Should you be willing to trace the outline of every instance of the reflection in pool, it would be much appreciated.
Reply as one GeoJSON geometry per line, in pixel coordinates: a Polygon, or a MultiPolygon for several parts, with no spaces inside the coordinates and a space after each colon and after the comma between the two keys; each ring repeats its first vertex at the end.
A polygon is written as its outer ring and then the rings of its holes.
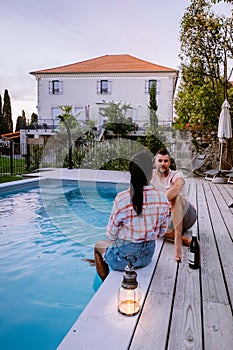
{"type": "Polygon", "coordinates": [[[101,283],[94,267],[83,261],[93,257],[93,245],[99,239],[105,237],[105,229],[112,205],[113,200],[117,192],[128,186],[122,185],[118,189],[114,183],[80,183],[77,189],[77,183],[68,182],[62,184],[62,192],[57,190],[57,183],[52,181],[42,188],[38,186],[22,190],[13,190],[0,196],[0,326],[0,348],[6,350],[10,349],[37,350],[55,349],[87,304],[101,283]]]}

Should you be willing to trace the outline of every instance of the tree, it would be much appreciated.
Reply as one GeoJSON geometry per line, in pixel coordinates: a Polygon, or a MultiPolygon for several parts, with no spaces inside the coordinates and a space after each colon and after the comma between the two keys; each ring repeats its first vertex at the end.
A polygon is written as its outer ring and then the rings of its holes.
{"type": "Polygon", "coordinates": [[[0,116],[2,116],[2,102],[1,93],[0,96],[0,116]]]}
{"type": "Polygon", "coordinates": [[[131,121],[127,116],[127,111],[131,109],[131,107],[129,104],[125,103],[122,104],[122,102],[116,103],[114,101],[110,101],[107,107],[100,113],[103,117],[107,117],[107,121],[104,127],[105,127],[106,130],[110,130],[112,131],[119,136],[121,136],[125,134],[130,131],[133,131],[135,127],[134,126],[131,121]]]}
{"type": "Polygon", "coordinates": [[[30,124],[28,125],[33,125],[38,123],[38,115],[36,113],[32,113],[31,116],[30,120],[30,124]]]}
{"type": "Polygon", "coordinates": [[[3,128],[3,121],[2,106],[2,99],[0,94],[0,136],[1,138],[1,134],[4,132],[2,132],[3,128]]]}
{"type": "Polygon", "coordinates": [[[1,128],[0,133],[2,134],[9,133],[13,132],[13,125],[11,107],[11,103],[7,88],[6,90],[5,88],[3,104],[2,118],[1,123],[1,128]]]}
{"type": "Polygon", "coordinates": [[[160,128],[158,124],[157,109],[158,109],[156,91],[156,84],[153,82],[150,88],[149,93],[150,99],[149,97],[149,102],[148,109],[149,107],[150,124],[148,129],[147,130],[146,137],[142,140],[139,141],[146,147],[154,154],[161,148],[165,146],[163,142],[164,140],[164,136],[162,135],[161,126],[160,128]]]}
{"type": "Polygon", "coordinates": [[[72,113],[72,106],[68,105],[64,106],[60,106],[61,114],[56,117],[59,119],[59,128],[54,132],[53,137],[52,145],[55,149],[59,149],[61,154],[66,151],[65,146],[66,144],[68,148],[68,155],[69,156],[65,155],[65,160],[64,164],[67,165],[70,169],[74,166],[80,165],[80,164],[84,155],[80,156],[79,152],[77,151],[81,146],[88,147],[89,142],[95,138],[95,135],[89,126],[81,125],[78,122],[76,118],[72,113]],[[75,146],[74,151],[73,150],[73,145],[75,146]]]}
{"type": "Polygon", "coordinates": [[[67,140],[67,126],[69,129],[71,134],[72,142],[78,145],[79,143],[79,139],[81,144],[85,143],[87,135],[91,131],[91,127],[90,126],[80,125],[77,120],[75,116],[72,113],[72,106],[68,105],[63,105],[65,106],[60,106],[61,114],[56,117],[59,119],[59,128],[55,131],[54,136],[54,137],[58,143],[64,144],[67,140]],[[83,141],[80,140],[83,139],[83,141]]]}
{"type": "Polygon", "coordinates": [[[157,113],[156,113],[158,108],[157,104],[156,91],[156,86],[154,82],[153,82],[150,88],[149,94],[150,98],[149,102],[149,106],[148,106],[150,114],[150,127],[153,133],[154,130],[155,131],[158,125],[158,122],[157,113]]]}
{"type": "Polygon", "coordinates": [[[232,0],[212,0],[210,1],[214,4],[222,2],[222,1],[228,3],[232,3],[232,0]]]}
{"type": "Polygon", "coordinates": [[[210,1],[204,0],[192,0],[182,19],[180,36],[181,48],[180,59],[181,57],[181,68],[182,78],[177,97],[175,100],[175,106],[178,117],[175,125],[179,128],[183,128],[187,125],[194,127],[212,126],[217,125],[222,103],[226,97],[229,85],[230,74],[227,78],[227,60],[232,59],[233,55],[232,28],[232,18],[228,18],[216,16],[212,10],[210,1]]]}
{"type": "Polygon", "coordinates": [[[25,128],[27,124],[26,121],[26,117],[25,112],[26,111],[22,110],[22,116],[18,116],[17,120],[16,125],[15,131],[19,131],[21,129],[25,128]]]}

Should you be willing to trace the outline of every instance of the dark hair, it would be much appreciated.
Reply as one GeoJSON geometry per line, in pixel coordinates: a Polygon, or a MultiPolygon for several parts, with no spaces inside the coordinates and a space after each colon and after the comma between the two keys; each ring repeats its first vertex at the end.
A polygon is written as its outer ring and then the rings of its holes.
{"type": "Polygon", "coordinates": [[[174,158],[172,158],[169,152],[166,148],[163,148],[159,149],[156,153],[155,158],[154,156],[153,161],[155,160],[158,155],[164,155],[162,156],[168,155],[170,159],[171,163],[170,168],[172,170],[176,170],[176,164],[174,158]]]}
{"type": "Polygon", "coordinates": [[[159,155],[159,154],[165,156],[166,155],[170,156],[168,157],[171,158],[169,151],[165,148],[163,148],[159,149],[156,153],[156,156],[159,155]]]}
{"type": "Polygon", "coordinates": [[[143,199],[143,186],[149,183],[153,169],[153,165],[152,158],[148,152],[144,151],[134,155],[129,162],[129,170],[131,175],[130,186],[130,193],[133,206],[138,215],[140,215],[142,211],[143,199]]]}

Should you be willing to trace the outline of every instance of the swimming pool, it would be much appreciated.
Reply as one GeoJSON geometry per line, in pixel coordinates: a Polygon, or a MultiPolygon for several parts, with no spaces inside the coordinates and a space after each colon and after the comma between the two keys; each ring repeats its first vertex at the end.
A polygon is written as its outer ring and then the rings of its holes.
{"type": "Polygon", "coordinates": [[[51,350],[56,348],[96,291],[101,283],[94,267],[82,260],[86,258],[93,258],[93,248],[95,241],[105,236],[105,228],[116,193],[128,186],[126,185],[117,185],[113,183],[99,183],[67,181],[62,182],[62,186],[55,181],[44,181],[43,183],[23,189],[14,188],[11,192],[7,191],[0,196],[1,219],[0,228],[0,348],[6,350],[16,349],[51,350]]]}

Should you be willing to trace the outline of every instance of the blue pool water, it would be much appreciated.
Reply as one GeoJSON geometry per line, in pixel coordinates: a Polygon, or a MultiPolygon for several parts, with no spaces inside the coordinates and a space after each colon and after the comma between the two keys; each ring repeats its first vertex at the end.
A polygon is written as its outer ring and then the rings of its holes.
{"type": "Polygon", "coordinates": [[[62,194],[56,183],[50,182],[45,185],[6,193],[0,196],[0,350],[52,350],[56,348],[96,291],[101,283],[94,267],[82,260],[86,258],[93,258],[93,246],[96,241],[105,237],[105,229],[115,195],[126,186],[119,189],[115,184],[107,183],[82,183],[81,187],[70,183],[62,184],[62,194]]]}

